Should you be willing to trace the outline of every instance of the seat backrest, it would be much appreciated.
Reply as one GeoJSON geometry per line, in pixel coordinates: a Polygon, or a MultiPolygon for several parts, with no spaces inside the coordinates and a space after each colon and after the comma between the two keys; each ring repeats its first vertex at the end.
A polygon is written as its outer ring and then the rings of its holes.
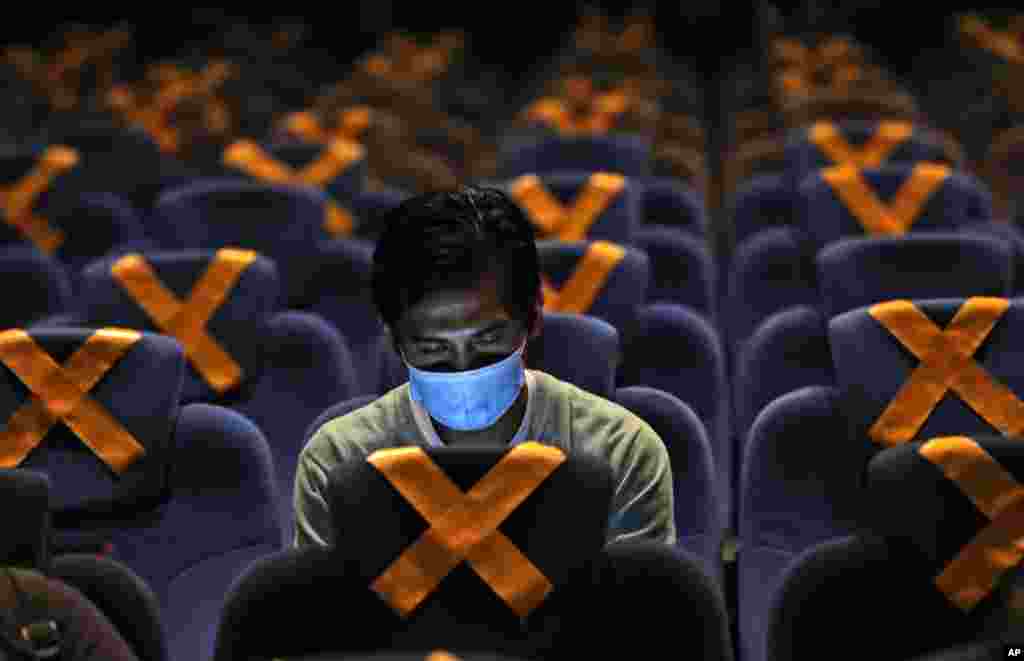
{"type": "Polygon", "coordinates": [[[528,341],[525,360],[527,368],[538,369],[601,397],[612,398],[616,384],[616,373],[621,364],[620,333],[605,321],[586,315],[555,313],[544,312],[542,332],[538,336],[528,341]]]}
{"type": "Polygon", "coordinates": [[[1015,271],[1011,246],[994,237],[939,233],[925,233],[899,237],[856,238],[842,239],[823,248],[817,255],[817,279],[824,314],[829,318],[853,309],[892,299],[918,299],[981,296],[1012,296],[1015,271]]]}
{"type": "Polygon", "coordinates": [[[351,212],[343,205],[344,201],[364,189],[368,168],[364,147],[357,143],[344,139],[331,140],[327,145],[303,144],[284,144],[267,148],[253,141],[242,139],[234,142],[225,149],[222,158],[227,174],[237,174],[260,183],[314,188],[324,194],[326,207],[323,227],[325,236],[350,236],[356,224],[351,212]]]}
{"type": "Polygon", "coordinates": [[[156,221],[173,228],[177,249],[215,249],[232,246],[257,251],[276,261],[286,280],[291,264],[307,255],[324,237],[322,224],[325,217],[326,198],[323,193],[310,188],[249,182],[239,179],[214,179],[198,181],[161,194],[154,210],[156,221]]]}
{"type": "Polygon", "coordinates": [[[95,262],[83,273],[82,301],[83,321],[91,325],[115,325],[173,336],[185,348],[188,365],[182,396],[183,401],[222,401],[236,397],[259,379],[267,364],[267,353],[264,344],[271,318],[278,312],[280,286],[276,266],[272,261],[251,251],[224,249],[217,251],[159,252],[137,253],[95,262]]]}
{"type": "Polygon", "coordinates": [[[382,394],[386,388],[383,380],[384,358],[381,354],[384,349],[393,352],[389,344],[383,344],[385,329],[373,300],[371,285],[372,263],[372,246],[362,242],[343,239],[336,239],[322,244],[316,253],[308,256],[306,267],[292,280],[294,284],[289,301],[295,308],[316,314],[337,328],[349,346],[358,380],[359,394],[382,394]]]}
{"type": "Polygon", "coordinates": [[[991,213],[981,217],[980,207],[990,208],[989,196],[980,183],[972,177],[940,164],[923,162],[915,164],[898,164],[869,169],[849,165],[833,166],[807,177],[799,186],[795,221],[818,249],[837,239],[848,236],[901,235],[911,232],[955,231],[968,225],[990,219],[991,213]]]}
{"type": "MultiPolygon", "coordinates": [[[[0,565],[38,571],[47,577],[72,587],[64,596],[78,602],[83,596],[109,620],[128,643],[140,659],[161,661],[167,658],[166,642],[156,597],[142,579],[123,564],[109,558],[90,554],[69,554],[51,557],[50,495],[51,483],[47,474],[25,469],[2,469],[0,473],[0,500],[7,515],[6,531],[0,546],[0,565]]],[[[34,587],[48,591],[63,590],[51,581],[34,587]]],[[[82,631],[80,622],[72,622],[73,637],[82,631]]]]}
{"type": "Polygon", "coordinates": [[[639,136],[621,135],[566,137],[557,136],[542,138],[524,145],[517,145],[513,151],[499,155],[499,177],[512,178],[532,173],[541,174],[572,171],[581,172],[608,171],[631,177],[642,177],[650,174],[651,145],[648,139],[639,136]]]}
{"type": "Polygon", "coordinates": [[[0,542],[0,565],[42,569],[48,569],[50,562],[49,542],[50,520],[50,482],[46,474],[31,470],[5,468],[0,471],[0,499],[6,512],[5,533],[0,542]]]}
{"type": "Polygon", "coordinates": [[[65,231],[57,225],[52,217],[71,205],[78,192],[74,185],[74,172],[81,167],[79,153],[69,147],[57,145],[50,147],[8,151],[0,155],[0,185],[3,189],[0,211],[0,243],[30,243],[46,254],[54,254],[67,239],[65,231]]]}
{"type": "Polygon", "coordinates": [[[854,438],[865,438],[882,447],[949,434],[994,433],[1015,434],[1024,427],[1024,404],[1018,399],[1024,386],[1018,360],[1017,329],[1024,319],[1020,299],[974,297],[965,299],[894,300],[845,313],[829,321],[829,336],[838,385],[842,393],[844,412],[854,438]]]}
{"type": "Polygon", "coordinates": [[[545,311],[569,314],[585,314],[607,321],[622,333],[626,331],[635,317],[637,307],[645,302],[650,278],[650,265],[647,255],[638,249],[602,241],[583,241],[568,243],[557,241],[540,241],[537,247],[542,280],[545,311]]]}
{"type": "Polygon", "coordinates": [[[721,544],[725,523],[721,518],[720,496],[712,449],[707,430],[691,407],[672,395],[643,385],[618,389],[615,393],[615,402],[625,407],[646,422],[664,442],[669,454],[674,486],[674,517],[676,528],[679,532],[677,545],[703,561],[707,575],[721,580],[721,544]]]}
{"type": "Polygon", "coordinates": [[[699,195],[689,187],[672,178],[662,177],[650,177],[643,180],[641,220],[643,224],[662,225],[678,227],[694,235],[704,237],[708,229],[708,220],[705,206],[699,195]]]}
{"type": "MultiPolygon", "coordinates": [[[[881,616],[879,628],[888,643],[871,655],[887,659],[907,659],[986,638],[995,639],[1007,633],[1014,589],[1012,576],[1024,556],[1013,541],[1020,539],[1021,479],[1024,474],[1024,448],[1019,439],[984,434],[944,436],[902,444],[882,451],[866,466],[865,517],[863,533],[852,539],[839,540],[809,553],[793,565],[772,617],[772,652],[796,659],[811,659],[809,646],[802,642],[813,631],[827,634],[838,630],[835,624],[872,603],[881,616]],[[884,604],[877,603],[877,590],[885,586],[894,591],[884,604]],[[898,612],[914,612],[923,616],[910,622],[898,622],[898,612]]],[[[851,651],[860,651],[856,642],[851,651]]]]}
{"type": "Polygon", "coordinates": [[[815,279],[813,253],[800,233],[789,227],[779,227],[766,230],[750,237],[736,248],[729,274],[728,295],[724,305],[724,321],[730,355],[737,356],[743,345],[762,322],[774,313],[798,305],[817,305],[819,301],[815,279]]]}
{"type": "Polygon", "coordinates": [[[804,178],[820,169],[836,165],[849,164],[864,168],[874,168],[893,163],[942,162],[955,168],[959,166],[956,154],[947,154],[940,136],[924,127],[903,121],[884,121],[875,122],[853,120],[841,122],[818,121],[811,125],[791,132],[786,146],[787,174],[794,189],[804,178]]]}
{"type": "MultiPolygon", "coordinates": [[[[183,346],[188,365],[181,401],[214,403],[236,410],[255,422],[270,442],[281,491],[290,493],[299,450],[297,428],[302,428],[331,403],[354,396],[357,391],[355,371],[348,348],[337,331],[315,315],[280,310],[277,271],[272,261],[250,251],[223,249],[216,252],[204,251],[136,254],[97,263],[87,269],[83,311],[88,324],[112,324],[171,335],[183,346]]],[[[281,502],[285,525],[291,520],[290,498],[281,502]]]]}
{"type": "Polygon", "coordinates": [[[723,347],[717,333],[707,320],[685,307],[672,304],[652,304],[641,307],[631,333],[622,339],[623,352],[616,383],[618,387],[647,386],[669,393],[691,406],[709,432],[722,496],[720,502],[724,510],[731,511],[731,500],[728,496],[733,470],[729,422],[730,408],[723,347]]]}
{"type": "Polygon", "coordinates": [[[364,461],[347,463],[330,472],[327,497],[333,525],[347,541],[331,549],[290,551],[253,567],[235,589],[221,622],[217,659],[248,658],[245,654],[288,656],[329,650],[359,652],[383,649],[498,649],[531,657],[548,650],[558,641],[558,624],[575,605],[574,587],[589,579],[604,543],[613,488],[611,470],[600,458],[587,454],[566,454],[559,449],[530,442],[510,448],[399,448],[376,452],[364,461]],[[307,614],[308,630],[301,635],[285,636],[280,631],[297,631],[289,626],[268,637],[265,619],[270,613],[259,605],[268,589],[278,589],[277,604],[294,603],[298,610],[280,615],[287,621],[311,603],[302,598],[322,589],[362,612],[360,629],[339,635],[336,627],[318,627],[326,619],[307,614]],[[425,553],[436,559],[417,579],[402,569],[425,553]],[[371,522],[382,534],[364,535],[350,534],[362,522],[371,522]],[[440,510],[453,506],[464,514],[448,522],[440,510]],[[448,540],[435,547],[425,531],[432,529],[448,540]]]}
{"type": "Polygon", "coordinates": [[[794,306],[778,312],[765,319],[750,337],[736,359],[733,376],[734,430],[738,443],[737,450],[742,458],[745,445],[746,434],[757,415],[776,398],[803,387],[814,385],[828,386],[836,383],[828,340],[827,319],[818,308],[811,306],[794,306]]]}
{"type": "Polygon", "coordinates": [[[634,231],[634,244],[647,254],[650,265],[651,275],[646,299],[646,303],[675,303],[687,305],[713,322],[717,321],[717,305],[716,294],[718,282],[718,274],[714,259],[709,251],[707,241],[702,237],[689,235],[675,227],[661,226],[646,226],[634,231]]]}
{"type": "Polygon", "coordinates": [[[10,329],[0,334],[0,357],[4,377],[0,382],[0,418],[6,420],[6,437],[1,444],[4,467],[19,467],[46,472],[52,483],[51,499],[56,529],[81,522],[86,515],[101,515],[155,504],[165,495],[168,454],[179,405],[185,360],[178,344],[170,338],[121,329],[66,328],[10,329]],[[144,383],[162,383],[162,388],[140,387],[144,383]]]}
{"type": "Polygon", "coordinates": [[[29,246],[14,244],[0,249],[0,279],[13,291],[17,291],[20,295],[10,297],[0,314],[0,328],[26,327],[45,318],[69,313],[74,303],[70,278],[65,269],[55,258],[46,255],[29,246]]]}
{"type": "Polygon", "coordinates": [[[777,173],[760,175],[750,179],[740,186],[729,198],[729,205],[732,230],[732,240],[735,245],[739,245],[753,235],[766,229],[794,224],[797,210],[796,197],[793,190],[788,188],[784,175],[777,173]]]}
{"type": "Polygon", "coordinates": [[[780,396],[765,407],[754,420],[747,435],[739,480],[737,586],[739,650],[744,659],[766,660],[767,617],[786,570],[799,554],[812,545],[856,531],[862,519],[861,472],[876,449],[870,442],[849,436],[835,387],[809,386],[780,396]]]}
{"type": "Polygon", "coordinates": [[[334,140],[324,145],[294,143],[269,146],[264,154],[253,154],[257,159],[238,164],[252,175],[256,173],[260,163],[269,163],[263,159],[268,157],[289,168],[297,178],[306,184],[321,187],[335,198],[345,199],[363,190],[365,186],[367,167],[364,148],[356,142],[334,140]]]}
{"type": "Polygon", "coordinates": [[[622,175],[598,171],[586,172],[543,174],[526,174],[510,180],[504,185],[513,199],[523,210],[535,228],[538,239],[557,239],[562,241],[601,240],[622,244],[630,244],[632,232],[640,222],[641,202],[638,186],[622,175]]]}
{"type": "Polygon", "coordinates": [[[132,205],[118,195],[110,193],[95,193],[81,196],[52,215],[54,224],[65,232],[67,238],[53,254],[76,276],[90,262],[112,253],[144,249],[155,244],[147,235],[138,213],[132,205]]]}

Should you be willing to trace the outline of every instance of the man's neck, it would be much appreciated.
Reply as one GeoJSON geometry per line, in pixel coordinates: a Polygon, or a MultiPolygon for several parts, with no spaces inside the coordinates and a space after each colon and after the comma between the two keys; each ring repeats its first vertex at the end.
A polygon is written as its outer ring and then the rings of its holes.
{"type": "Polygon", "coordinates": [[[516,434],[522,422],[525,413],[528,396],[528,386],[524,383],[516,400],[510,408],[494,425],[482,430],[461,431],[448,428],[435,420],[430,419],[439,438],[446,446],[463,445],[480,445],[503,446],[508,444],[516,434]]]}

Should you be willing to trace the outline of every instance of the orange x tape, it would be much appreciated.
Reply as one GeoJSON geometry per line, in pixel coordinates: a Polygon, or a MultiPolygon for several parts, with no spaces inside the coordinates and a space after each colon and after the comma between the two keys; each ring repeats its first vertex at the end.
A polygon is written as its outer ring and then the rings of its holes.
{"type": "Polygon", "coordinates": [[[810,48],[796,40],[780,39],[773,44],[776,56],[781,62],[781,68],[778,76],[784,88],[788,93],[809,92],[814,86],[811,81],[815,72],[821,70],[833,70],[826,87],[836,88],[860,78],[861,74],[860,67],[848,60],[854,49],[849,42],[843,39],[832,39],[815,48],[810,48]]]}
{"type": "Polygon", "coordinates": [[[514,447],[478,482],[466,494],[461,491],[421,448],[409,447],[375,452],[367,459],[417,511],[431,527],[379,576],[371,587],[404,618],[431,594],[449,573],[464,561],[520,616],[524,617],[541,604],[553,588],[550,582],[497,527],[567,458],[560,449],[528,441],[514,447]]]}
{"type": "Polygon", "coordinates": [[[1013,63],[1024,63],[1024,49],[1018,39],[1010,32],[995,30],[984,21],[976,16],[966,16],[961,19],[960,28],[963,33],[974,38],[981,47],[1013,63]]]}
{"type": "Polygon", "coordinates": [[[523,175],[511,183],[511,194],[529,216],[532,221],[542,232],[545,239],[558,239],[566,242],[583,240],[591,226],[621,192],[625,186],[625,178],[620,175],[607,173],[593,173],[570,207],[563,206],[547,189],[536,175],[523,175]]]}
{"type": "Polygon", "coordinates": [[[40,444],[53,425],[60,420],[115,472],[121,473],[144,453],[144,449],[133,436],[102,407],[87,395],[105,374],[122,358],[140,338],[140,333],[130,330],[107,328],[98,330],[60,367],[23,329],[11,329],[0,333],[0,361],[24,383],[35,397],[26,403],[10,417],[0,435],[0,468],[16,468],[34,448],[40,444]]]}
{"type": "Polygon", "coordinates": [[[620,89],[597,95],[589,99],[590,111],[580,116],[573,113],[567,104],[558,98],[548,97],[540,99],[529,106],[525,112],[526,118],[549,126],[566,135],[583,134],[598,134],[607,133],[614,125],[617,119],[628,110],[631,100],[628,94],[620,89]]]}
{"type": "MultiPolygon", "coordinates": [[[[309,186],[321,188],[340,174],[344,169],[364,156],[366,150],[357,143],[342,139],[336,139],[330,141],[319,158],[302,169],[298,171],[270,156],[256,143],[246,139],[234,143],[225,151],[223,159],[225,164],[239,168],[256,178],[270,183],[309,186]]],[[[333,236],[350,235],[355,224],[352,216],[335,202],[328,200],[324,227],[333,236]]]]}
{"type": "Polygon", "coordinates": [[[125,86],[116,86],[108,92],[107,101],[112,108],[118,111],[129,121],[142,127],[153,139],[162,151],[169,153],[174,153],[180,148],[180,135],[176,128],[168,124],[167,114],[163,114],[154,106],[147,106],[138,104],[132,91],[125,86]]]}
{"type": "Polygon", "coordinates": [[[550,312],[586,314],[605,285],[609,276],[625,256],[625,250],[618,245],[602,241],[595,241],[589,246],[573,272],[563,285],[560,291],[556,290],[546,278],[542,278],[543,302],[544,310],[550,312]]]}
{"type": "Polygon", "coordinates": [[[876,168],[882,165],[895,148],[907,140],[913,133],[912,125],[906,122],[886,121],[880,122],[870,140],[860,148],[853,147],[845,139],[833,122],[819,121],[814,124],[810,131],[810,140],[829,158],[837,165],[849,164],[862,168],[876,168]]]}
{"type": "Polygon", "coordinates": [[[244,271],[258,257],[255,252],[232,249],[220,249],[207,269],[192,288],[187,300],[183,303],[163,285],[145,259],[137,254],[128,255],[115,262],[111,270],[113,276],[132,298],[147,314],[160,331],[177,339],[183,347],[186,356],[208,385],[221,394],[238,385],[243,377],[243,369],[204,328],[244,271]]]}
{"type": "Polygon", "coordinates": [[[994,589],[1000,576],[1020,563],[1024,555],[1024,487],[987,452],[972,439],[965,437],[947,437],[930,440],[919,449],[919,454],[940,468],[946,477],[954,482],[990,522],[972,541],[967,544],[936,578],[936,584],[945,595],[962,610],[969,611],[994,589]]]}
{"type": "Polygon", "coordinates": [[[860,222],[866,233],[874,235],[901,235],[907,232],[933,193],[940,188],[951,172],[947,166],[934,163],[918,163],[888,205],[883,203],[867,183],[858,167],[851,165],[835,166],[822,170],[822,176],[853,216],[860,222]]]}
{"type": "Polygon", "coordinates": [[[941,330],[910,301],[896,300],[873,306],[868,310],[871,316],[884,326],[897,340],[921,361],[871,428],[868,435],[875,441],[889,446],[911,441],[948,391],[953,392],[992,426],[1005,435],[1015,435],[1024,430],[1024,405],[1009,388],[993,379],[972,357],[1009,307],[1009,300],[1000,298],[974,297],[966,300],[945,330],[941,330]]]}
{"type": "Polygon", "coordinates": [[[74,167],[78,162],[78,155],[75,150],[63,146],[49,147],[34,168],[19,181],[10,187],[0,188],[0,201],[5,221],[23,234],[43,252],[51,254],[61,246],[65,238],[64,233],[49,224],[45,218],[35,215],[32,210],[38,196],[48,188],[56,177],[74,167]]]}
{"type": "Polygon", "coordinates": [[[299,112],[288,115],[283,122],[283,129],[308,142],[324,144],[336,139],[345,140],[355,142],[362,136],[369,127],[372,121],[372,109],[367,106],[356,106],[351,108],[340,110],[337,115],[337,127],[333,132],[329,132],[311,112],[299,112]]]}

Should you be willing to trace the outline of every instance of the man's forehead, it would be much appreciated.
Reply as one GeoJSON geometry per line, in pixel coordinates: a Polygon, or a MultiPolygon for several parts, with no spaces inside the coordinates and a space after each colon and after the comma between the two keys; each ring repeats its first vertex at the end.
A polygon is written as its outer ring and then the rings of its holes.
{"type": "Polygon", "coordinates": [[[449,290],[430,293],[407,311],[406,320],[410,325],[443,329],[450,328],[455,329],[502,319],[512,319],[502,305],[495,291],[488,291],[489,287],[475,290],[449,290]]]}

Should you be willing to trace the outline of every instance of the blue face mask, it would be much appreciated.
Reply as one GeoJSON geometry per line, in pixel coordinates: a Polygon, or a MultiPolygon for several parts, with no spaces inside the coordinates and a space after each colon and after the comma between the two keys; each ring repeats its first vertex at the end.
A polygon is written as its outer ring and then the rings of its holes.
{"type": "Polygon", "coordinates": [[[523,346],[503,360],[475,370],[456,372],[435,372],[419,370],[406,363],[409,372],[410,394],[412,399],[423,406],[433,418],[449,428],[462,431],[485,429],[492,425],[513,406],[524,382],[525,369],[521,355],[525,346],[525,340],[523,346]]]}

